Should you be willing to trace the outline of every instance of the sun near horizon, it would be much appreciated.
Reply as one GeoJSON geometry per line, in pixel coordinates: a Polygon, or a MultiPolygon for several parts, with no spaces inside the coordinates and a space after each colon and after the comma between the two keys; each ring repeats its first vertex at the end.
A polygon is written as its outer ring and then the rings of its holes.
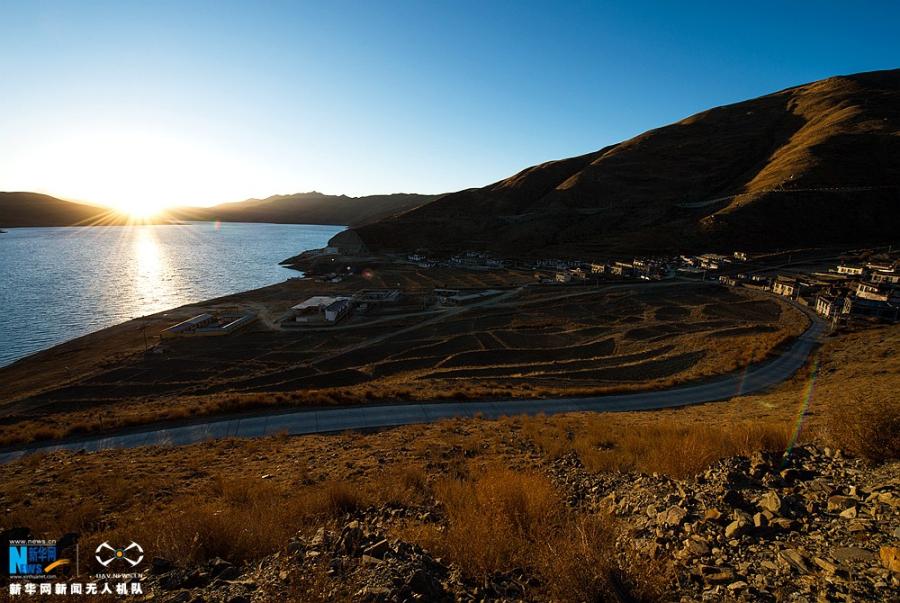
{"type": "Polygon", "coordinates": [[[173,207],[182,206],[204,207],[251,196],[260,189],[258,175],[238,160],[186,136],[141,129],[119,129],[105,132],[74,132],[58,138],[34,151],[40,156],[40,161],[22,161],[23,166],[39,166],[46,185],[40,188],[40,192],[75,202],[106,207],[137,221],[150,219],[173,207]]]}

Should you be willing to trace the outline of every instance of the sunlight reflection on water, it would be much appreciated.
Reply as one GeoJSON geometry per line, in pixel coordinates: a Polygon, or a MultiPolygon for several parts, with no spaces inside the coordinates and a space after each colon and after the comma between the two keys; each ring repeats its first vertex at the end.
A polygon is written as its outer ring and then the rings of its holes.
{"type": "Polygon", "coordinates": [[[279,282],[297,274],[278,265],[280,261],[303,250],[321,247],[343,227],[335,226],[224,223],[218,229],[211,223],[194,223],[185,225],[129,226],[118,227],[16,228],[0,237],[0,366],[60,342],[133,318],[186,304],[279,282]]]}

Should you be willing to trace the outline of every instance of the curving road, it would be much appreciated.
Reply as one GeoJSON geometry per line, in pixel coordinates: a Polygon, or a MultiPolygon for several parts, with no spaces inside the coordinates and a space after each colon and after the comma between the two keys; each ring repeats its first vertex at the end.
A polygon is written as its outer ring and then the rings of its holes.
{"type": "Polygon", "coordinates": [[[481,416],[489,418],[521,414],[550,414],[582,411],[613,412],[660,409],[722,400],[765,390],[786,380],[802,367],[825,331],[826,323],[811,314],[811,326],[780,357],[753,366],[744,371],[727,375],[695,385],[686,385],[666,390],[577,398],[385,405],[313,410],[278,411],[239,418],[211,419],[202,423],[144,430],[123,434],[34,446],[0,453],[0,463],[6,463],[30,453],[55,451],[63,449],[93,451],[156,445],[184,445],[217,438],[234,437],[250,438],[280,433],[296,435],[379,428],[432,422],[448,418],[481,416]]]}

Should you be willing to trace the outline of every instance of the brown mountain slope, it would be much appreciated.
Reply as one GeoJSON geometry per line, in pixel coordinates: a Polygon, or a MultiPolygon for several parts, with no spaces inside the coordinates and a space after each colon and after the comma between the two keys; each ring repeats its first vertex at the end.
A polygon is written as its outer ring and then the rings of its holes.
{"type": "Polygon", "coordinates": [[[448,194],[426,206],[343,234],[338,239],[358,236],[373,250],[428,248],[437,251],[471,248],[518,254],[598,255],[645,251],[685,251],[693,249],[760,249],[822,244],[872,242],[894,238],[900,214],[900,69],[835,77],[704,112],[587,155],[538,165],[490,186],[448,194]]]}
{"type": "Polygon", "coordinates": [[[55,226],[124,223],[125,218],[105,208],[66,201],[47,195],[28,192],[0,192],[0,227],[55,226]]]}
{"type": "Polygon", "coordinates": [[[214,220],[252,222],[358,225],[386,218],[421,206],[435,199],[439,195],[396,194],[359,197],[328,195],[316,192],[288,195],[278,195],[262,199],[254,199],[233,203],[226,203],[207,208],[178,208],[168,212],[174,217],[187,220],[214,220]]]}

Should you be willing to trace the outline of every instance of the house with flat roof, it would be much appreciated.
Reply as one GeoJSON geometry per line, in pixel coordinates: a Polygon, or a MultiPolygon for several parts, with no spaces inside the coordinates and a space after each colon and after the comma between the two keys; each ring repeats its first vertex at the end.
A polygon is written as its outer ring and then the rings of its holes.
{"type": "Polygon", "coordinates": [[[871,273],[870,277],[870,281],[874,283],[887,284],[895,285],[900,284],[900,273],[881,271],[876,271],[871,273]]]}
{"type": "Polygon", "coordinates": [[[325,320],[330,323],[336,323],[338,322],[350,314],[352,307],[351,301],[346,298],[342,298],[336,300],[324,308],[323,312],[325,320]]]}
{"type": "Polygon", "coordinates": [[[865,270],[864,266],[860,265],[846,264],[841,264],[837,266],[837,270],[838,274],[842,274],[850,276],[860,276],[864,274],[865,270]]]}
{"type": "Polygon", "coordinates": [[[861,317],[872,318],[896,322],[900,319],[900,305],[882,301],[878,301],[849,296],[844,301],[842,313],[853,317],[861,317]]]}
{"type": "Polygon", "coordinates": [[[826,318],[832,318],[838,315],[842,312],[844,304],[844,297],[839,295],[822,294],[816,297],[816,313],[826,318]]]}
{"type": "MultiPolygon", "coordinates": [[[[337,321],[329,321],[326,314],[327,309],[339,301],[347,301],[349,305],[350,298],[345,296],[313,296],[294,306],[291,309],[295,322],[302,323],[331,322],[337,321]]],[[[336,315],[334,309],[330,315],[336,315]]],[[[342,313],[341,318],[346,315],[342,313]]]]}
{"type": "Polygon", "coordinates": [[[779,275],[772,284],[772,292],[777,295],[781,295],[790,298],[795,299],[800,295],[801,287],[800,283],[796,279],[779,275]]]}

